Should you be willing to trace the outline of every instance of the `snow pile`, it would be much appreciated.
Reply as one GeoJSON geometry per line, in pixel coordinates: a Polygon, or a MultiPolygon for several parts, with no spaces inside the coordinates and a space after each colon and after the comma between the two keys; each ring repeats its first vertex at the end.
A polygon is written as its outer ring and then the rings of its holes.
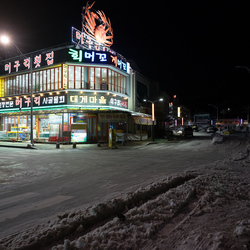
{"type": "Polygon", "coordinates": [[[58,219],[52,221],[48,221],[46,225],[41,225],[37,227],[21,233],[16,236],[0,241],[0,247],[8,249],[13,249],[26,247],[33,248],[38,248],[59,240],[71,234],[79,233],[86,230],[91,227],[92,227],[101,222],[111,218],[124,211],[133,208],[138,204],[142,204],[154,196],[156,196],[189,180],[196,177],[196,174],[187,172],[181,174],[169,176],[168,177],[150,185],[148,187],[139,189],[133,193],[129,193],[124,195],[119,198],[110,200],[106,202],[96,204],[84,210],[72,211],[58,216],[58,219]]]}
{"type": "Polygon", "coordinates": [[[64,245],[59,245],[52,248],[53,250],[60,249],[125,249],[132,249],[138,247],[146,242],[151,237],[156,234],[159,229],[185,206],[194,194],[194,189],[191,185],[186,183],[173,190],[171,190],[159,196],[155,199],[147,202],[139,207],[135,207],[127,212],[124,219],[125,221],[115,218],[103,226],[98,228],[74,241],[65,240],[64,245]]]}
{"type": "Polygon", "coordinates": [[[250,233],[250,187],[248,171],[239,173],[239,169],[229,170],[225,170],[222,163],[221,168],[209,170],[207,174],[201,175],[173,188],[158,196],[127,211],[123,220],[116,217],[102,226],[96,228],[90,232],[79,237],[71,241],[67,239],[61,244],[53,247],[54,250],[71,249],[140,249],[143,247],[149,249],[166,249],[166,245],[170,249],[249,249],[250,245],[249,239],[250,233]]]}
{"type": "Polygon", "coordinates": [[[221,143],[223,142],[223,136],[221,134],[217,133],[214,133],[211,135],[212,139],[212,144],[221,143]]]}

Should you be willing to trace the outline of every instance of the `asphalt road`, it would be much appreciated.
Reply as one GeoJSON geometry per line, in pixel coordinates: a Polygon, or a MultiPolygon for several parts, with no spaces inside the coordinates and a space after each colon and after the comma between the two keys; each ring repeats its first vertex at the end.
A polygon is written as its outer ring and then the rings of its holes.
{"type": "Polygon", "coordinates": [[[193,138],[149,145],[139,145],[131,147],[121,147],[117,149],[112,149],[87,147],[83,149],[47,149],[31,150],[15,148],[0,148],[0,238],[7,236],[34,225],[53,218],[65,212],[115,197],[151,183],[167,175],[209,164],[227,157],[227,152],[217,145],[211,145],[211,139],[205,134],[199,133],[193,138]]]}

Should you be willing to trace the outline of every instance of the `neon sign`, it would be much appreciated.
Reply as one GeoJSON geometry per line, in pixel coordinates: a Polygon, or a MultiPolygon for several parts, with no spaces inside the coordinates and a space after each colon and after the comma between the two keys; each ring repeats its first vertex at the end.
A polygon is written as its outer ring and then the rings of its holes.
{"type": "MultiPolygon", "coordinates": [[[[110,52],[104,51],[89,50],[85,50],[70,48],[62,48],[57,50],[49,51],[43,53],[39,53],[34,55],[30,55],[24,59],[21,56],[16,58],[11,61],[7,61],[4,65],[0,65],[0,75],[20,73],[18,72],[25,71],[30,70],[31,64],[32,61],[32,68],[35,70],[48,66],[52,66],[56,64],[68,62],[81,63],[88,63],[103,64],[112,65],[118,68],[123,71],[128,72],[129,67],[127,62],[117,54],[114,54],[110,52]]],[[[65,80],[67,77],[67,67],[64,63],[63,68],[63,74],[65,80]]]]}
{"type": "Polygon", "coordinates": [[[71,58],[70,62],[72,60],[76,62],[82,63],[83,62],[92,63],[109,64],[113,65],[126,72],[127,72],[128,68],[127,62],[124,61],[111,53],[107,52],[94,51],[84,50],[72,49],[70,48],[68,52],[68,53],[71,57],[71,58]]]}
{"type": "Polygon", "coordinates": [[[50,51],[50,52],[43,54],[39,54],[32,57],[30,56],[26,58],[25,59],[21,58],[12,62],[7,62],[4,66],[4,72],[9,74],[12,73],[16,73],[23,70],[29,70],[31,65],[31,60],[33,63],[33,65],[32,65],[34,69],[40,68],[42,66],[50,66],[54,64],[54,51],[50,51]],[[30,59],[32,58],[33,60],[30,59]]]}
{"type": "MultiPolygon", "coordinates": [[[[67,102],[66,96],[63,94],[59,95],[56,95],[52,96],[48,95],[42,96],[39,95],[34,97],[33,100],[33,107],[40,107],[54,105],[59,105],[66,104],[67,102]]],[[[31,98],[29,97],[21,97],[19,98],[14,100],[0,101],[0,109],[5,110],[5,109],[16,108],[20,109],[25,108],[29,108],[31,104],[31,98]]]]}
{"type": "Polygon", "coordinates": [[[113,44],[113,30],[111,26],[111,23],[109,18],[107,19],[103,11],[96,11],[92,8],[95,2],[91,5],[87,4],[89,3],[87,2],[85,7],[83,7],[83,12],[82,17],[83,17],[82,21],[82,25],[83,31],[98,42],[98,43],[103,44],[109,47],[113,44]]]}

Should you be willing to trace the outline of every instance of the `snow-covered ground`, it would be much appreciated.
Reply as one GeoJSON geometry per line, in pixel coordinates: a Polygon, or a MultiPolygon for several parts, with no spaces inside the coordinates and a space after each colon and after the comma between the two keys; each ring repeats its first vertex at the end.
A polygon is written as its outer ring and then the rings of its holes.
{"type": "MultiPolygon", "coordinates": [[[[250,249],[250,157],[249,153],[250,141],[247,137],[232,137],[225,140],[214,140],[208,145],[224,152],[228,152],[230,156],[222,160],[218,160],[209,164],[205,164],[183,172],[164,176],[145,187],[90,206],[73,210],[60,214],[50,220],[17,234],[5,238],[0,241],[0,249],[18,249],[22,248],[37,249],[41,248],[50,249],[156,249],[250,249]]],[[[199,144],[195,150],[199,150],[199,144]]]]}

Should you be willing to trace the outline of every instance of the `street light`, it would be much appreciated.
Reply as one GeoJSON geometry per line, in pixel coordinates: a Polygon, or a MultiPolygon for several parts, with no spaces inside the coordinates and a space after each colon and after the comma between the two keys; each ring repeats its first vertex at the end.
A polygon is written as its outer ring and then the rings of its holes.
{"type": "MultiPolygon", "coordinates": [[[[30,101],[31,99],[30,109],[31,107],[30,117],[31,121],[30,126],[31,126],[30,131],[30,142],[31,146],[34,146],[33,135],[33,73],[32,75],[33,71],[32,69],[33,65],[32,57],[30,57],[30,70],[31,88],[31,96],[30,101]]],[[[3,34],[0,38],[1,43],[5,45],[11,44],[14,45],[17,51],[23,58],[28,59],[21,51],[17,45],[10,40],[8,36],[4,35],[3,34]]]]}
{"type": "Polygon", "coordinates": [[[9,44],[10,42],[10,40],[8,36],[4,35],[2,35],[1,38],[1,43],[4,44],[9,44]]]}
{"type": "Polygon", "coordinates": [[[147,99],[143,99],[144,102],[150,102],[152,105],[152,120],[153,124],[152,127],[153,125],[152,130],[152,140],[154,143],[154,128],[155,114],[154,106],[155,102],[159,101],[163,101],[163,98],[160,98],[157,100],[152,101],[147,99]]]}

